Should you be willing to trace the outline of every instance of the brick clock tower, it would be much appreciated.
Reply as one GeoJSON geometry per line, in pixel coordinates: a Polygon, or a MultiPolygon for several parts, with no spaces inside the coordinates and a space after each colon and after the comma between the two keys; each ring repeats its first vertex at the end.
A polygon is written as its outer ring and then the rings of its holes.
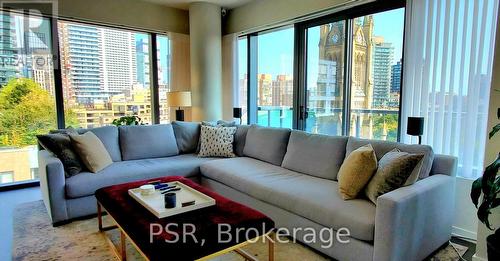
{"type": "MultiPolygon", "coordinates": [[[[343,108],[344,64],[346,39],[345,34],[346,27],[344,21],[327,24],[320,26],[319,57],[318,75],[317,90],[311,90],[311,96],[317,97],[309,102],[312,107],[325,108],[325,111],[329,111],[343,108]]],[[[372,15],[354,19],[353,38],[352,73],[351,77],[352,82],[351,93],[351,109],[371,109],[373,97],[373,76],[372,65],[374,48],[373,37],[373,31],[374,23],[372,15]]],[[[372,124],[371,117],[351,113],[351,133],[355,133],[364,136],[372,136],[371,133],[363,133],[372,130],[352,126],[358,124],[364,126],[372,124]]]]}

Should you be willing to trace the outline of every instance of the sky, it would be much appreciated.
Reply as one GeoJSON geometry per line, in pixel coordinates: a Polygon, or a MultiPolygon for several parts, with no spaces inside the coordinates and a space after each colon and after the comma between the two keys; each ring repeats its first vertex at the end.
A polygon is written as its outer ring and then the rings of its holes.
{"type": "MultiPolygon", "coordinates": [[[[268,73],[274,76],[278,74],[284,74],[293,75],[293,52],[294,32],[293,27],[258,35],[258,73],[268,73]]],[[[383,36],[386,42],[391,42],[395,48],[394,51],[394,59],[393,63],[396,63],[402,56],[403,33],[404,25],[404,8],[402,8],[374,14],[374,36],[383,36]]],[[[308,75],[310,75],[308,82],[311,83],[316,82],[315,76],[317,75],[318,55],[319,49],[318,45],[319,39],[319,26],[308,29],[308,75]]],[[[239,72],[240,77],[246,73],[246,42],[240,40],[238,51],[240,59],[239,72]]]]}

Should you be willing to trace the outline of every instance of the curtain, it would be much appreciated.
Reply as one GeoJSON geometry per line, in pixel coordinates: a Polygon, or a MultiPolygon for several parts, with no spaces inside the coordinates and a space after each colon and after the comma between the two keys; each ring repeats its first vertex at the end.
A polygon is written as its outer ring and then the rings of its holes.
{"type": "Polygon", "coordinates": [[[425,118],[423,143],[432,146],[435,153],[457,156],[459,161],[458,175],[467,178],[475,178],[482,174],[486,137],[488,106],[491,84],[494,43],[499,0],[408,0],[406,9],[405,46],[404,52],[401,130],[401,141],[414,144],[415,140],[406,134],[407,116],[421,116],[425,118]]]}

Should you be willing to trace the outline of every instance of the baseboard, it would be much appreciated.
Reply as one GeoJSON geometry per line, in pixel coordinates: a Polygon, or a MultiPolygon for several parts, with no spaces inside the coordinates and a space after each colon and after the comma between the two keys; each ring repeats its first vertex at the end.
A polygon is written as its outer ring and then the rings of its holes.
{"type": "Polygon", "coordinates": [[[452,229],[452,235],[455,236],[466,238],[473,240],[477,240],[477,232],[473,231],[471,231],[461,228],[453,226],[452,229]]]}
{"type": "Polygon", "coordinates": [[[472,256],[472,261],[488,261],[488,260],[481,257],[477,256],[477,253],[472,256]]]}

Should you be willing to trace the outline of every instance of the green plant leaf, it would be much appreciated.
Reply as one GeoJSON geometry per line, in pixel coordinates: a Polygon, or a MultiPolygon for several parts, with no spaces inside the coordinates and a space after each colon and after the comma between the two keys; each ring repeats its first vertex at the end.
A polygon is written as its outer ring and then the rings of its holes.
{"type": "Polygon", "coordinates": [[[491,139],[500,129],[500,123],[499,123],[495,126],[494,126],[489,134],[489,139],[491,139]]]}
{"type": "Polygon", "coordinates": [[[478,204],[480,195],[481,195],[481,191],[482,177],[480,177],[473,182],[470,194],[471,199],[474,204],[476,208],[478,208],[478,204]]]}
{"type": "Polygon", "coordinates": [[[492,230],[492,229],[489,222],[488,216],[491,214],[490,209],[490,202],[486,200],[479,206],[477,213],[478,218],[481,222],[485,224],[488,229],[492,230]]]}

